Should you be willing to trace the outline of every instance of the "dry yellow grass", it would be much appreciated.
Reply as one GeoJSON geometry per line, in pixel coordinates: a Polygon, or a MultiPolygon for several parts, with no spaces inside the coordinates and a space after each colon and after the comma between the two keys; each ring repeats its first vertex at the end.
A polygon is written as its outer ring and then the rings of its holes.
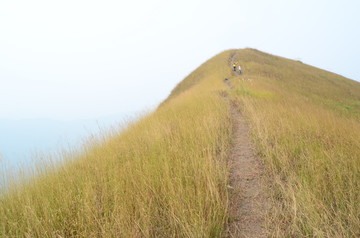
{"type": "Polygon", "coordinates": [[[272,214],[269,218],[269,226],[272,230],[272,235],[278,237],[360,237],[360,88],[360,83],[306,65],[301,63],[269,55],[253,50],[245,50],[236,52],[234,58],[242,62],[246,72],[243,78],[251,78],[253,81],[242,81],[239,76],[234,78],[235,87],[232,94],[241,105],[252,127],[254,138],[274,180],[274,187],[272,196],[273,204],[272,214]]]}
{"type": "MultiPolygon", "coordinates": [[[[67,162],[59,168],[49,172],[45,169],[36,179],[29,181],[23,186],[16,186],[0,198],[0,237],[217,237],[221,235],[226,218],[227,197],[226,186],[227,181],[226,154],[229,145],[230,131],[230,124],[227,105],[214,90],[224,87],[216,74],[223,74],[216,68],[217,62],[211,60],[201,67],[210,73],[203,73],[196,84],[180,90],[153,113],[128,126],[120,135],[107,138],[100,144],[91,146],[72,162],[67,162]]],[[[193,77],[199,73],[195,72],[188,77],[193,77]]]]}
{"type": "Polygon", "coordinates": [[[227,218],[228,196],[226,188],[228,174],[226,160],[230,144],[231,130],[229,108],[225,100],[219,96],[220,91],[229,90],[229,95],[238,102],[252,129],[252,133],[260,154],[264,160],[269,174],[273,181],[272,196],[273,206],[268,217],[268,228],[272,237],[360,237],[360,84],[337,75],[294,61],[269,55],[255,50],[247,49],[224,52],[205,63],[179,84],[156,111],[131,124],[118,135],[106,137],[101,143],[91,145],[79,155],[75,152],[71,159],[56,168],[42,169],[37,177],[21,185],[13,186],[11,190],[0,197],[0,237],[221,237],[227,218]],[[246,74],[240,76],[231,74],[231,61],[238,61],[246,74]],[[234,87],[230,91],[222,81],[229,77],[234,87]],[[253,81],[242,81],[243,77],[253,81]]]}

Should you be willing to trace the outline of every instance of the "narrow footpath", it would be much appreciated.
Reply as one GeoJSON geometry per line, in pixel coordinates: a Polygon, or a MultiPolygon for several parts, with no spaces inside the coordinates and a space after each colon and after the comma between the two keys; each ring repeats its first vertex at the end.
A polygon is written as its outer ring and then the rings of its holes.
{"type": "MultiPolygon", "coordinates": [[[[255,147],[251,139],[249,127],[235,102],[226,97],[230,104],[231,108],[231,113],[233,124],[232,147],[230,153],[229,163],[230,169],[230,182],[229,191],[230,195],[229,216],[229,223],[227,229],[228,237],[244,237],[248,238],[253,237],[260,238],[268,236],[265,226],[265,217],[269,207],[268,187],[264,181],[264,166],[261,158],[256,155],[255,147]]],[[[230,80],[225,81],[229,88],[233,88],[230,80]]]]}

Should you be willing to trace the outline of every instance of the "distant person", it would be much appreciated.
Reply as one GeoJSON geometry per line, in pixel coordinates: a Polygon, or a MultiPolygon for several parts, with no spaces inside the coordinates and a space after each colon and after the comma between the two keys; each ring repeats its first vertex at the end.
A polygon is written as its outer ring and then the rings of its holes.
{"type": "Polygon", "coordinates": [[[239,74],[242,74],[242,69],[240,63],[238,66],[239,74]]]}
{"type": "Polygon", "coordinates": [[[233,71],[236,72],[236,63],[233,63],[233,71]]]}

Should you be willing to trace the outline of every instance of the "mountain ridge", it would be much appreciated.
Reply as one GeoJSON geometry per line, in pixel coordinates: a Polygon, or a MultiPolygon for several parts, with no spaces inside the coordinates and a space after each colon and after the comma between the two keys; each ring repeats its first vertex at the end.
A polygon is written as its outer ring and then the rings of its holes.
{"type": "Polygon", "coordinates": [[[234,219],[229,213],[229,160],[233,129],[230,105],[223,95],[235,103],[250,129],[256,152],[264,163],[265,177],[271,178],[270,207],[264,227],[268,236],[281,237],[355,237],[359,236],[360,193],[360,83],[289,59],[271,55],[252,49],[225,51],[208,60],[177,85],[168,97],[155,111],[132,123],[118,135],[107,137],[100,143],[89,145],[82,154],[64,162],[59,168],[46,167],[36,172],[40,175],[20,186],[14,186],[0,198],[0,236],[71,237],[83,236],[90,237],[220,237],[228,235],[225,227],[234,219]],[[241,64],[243,74],[231,71],[234,62],[241,64]],[[230,89],[224,82],[225,78],[232,83],[230,89]]]}

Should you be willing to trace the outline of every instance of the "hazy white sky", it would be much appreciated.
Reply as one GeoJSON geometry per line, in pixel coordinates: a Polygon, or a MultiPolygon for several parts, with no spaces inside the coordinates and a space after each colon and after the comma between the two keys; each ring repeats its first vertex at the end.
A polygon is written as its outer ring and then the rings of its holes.
{"type": "Polygon", "coordinates": [[[359,63],[360,59],[360,33],[359,29],[360,17],[360,0],[254,0],[250,1],[234,0],[184,0],[180,1],[158,0],[117,1],[65,0],[60,1],[46,0],[5,0],[0,2],[0,118],[16,119],[33,118],[76,119],[106,116],[131,111],[136,111],[155,106],[168,95],[173,87],[188,74],[207,59],[226,49],[250,47],[281,56],[299,59],[306,63],[329,70],[353,79],[360,81],[359,63]]]}

